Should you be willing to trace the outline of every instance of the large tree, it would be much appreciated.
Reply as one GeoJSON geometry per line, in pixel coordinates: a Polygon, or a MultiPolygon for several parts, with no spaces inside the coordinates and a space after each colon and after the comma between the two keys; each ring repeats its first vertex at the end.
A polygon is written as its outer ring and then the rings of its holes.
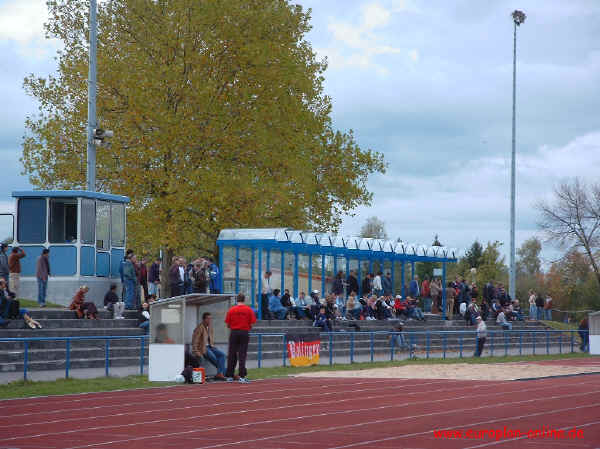
{"type": "MultiPolygon", "coordinates": [[[[98,149],[97,189],[130,196],[131,204],[128,215],[129,244],[147,252],[167,247],[170,252],[192,248],[196,251],[213,252],[219,229],[230,227],[291,227],[330,230],[337,228],[343,215],[373,199],[366,187],[367,176],[385,169],[382,154],[359,148],[352,134],[333,130],[331,118],[331,99],[322,92],[326,62],[318,59],[305,37],[310,28],[310,12],[283,0],[113,0],[100,3],[98,14],[98,126],[115,131],[111,148],[98,149]]],[[[88,0],[50,0],[46,35],[62,41],[56,74],[45,78],[31,75],[24,80],[24,89],[40,103],[39,114],[27,117],[22,161],[33,185],[42,188],[83,188],[85,184],[88,47],[88,0]]]]}
{"type": "Polygon", "coordinates": [[[377,217],[373,216],[368,218],[364,225],[361,228],[360,237],[367,238],[383,239],[387,239],[388,237],[385,227],[385,223],[377,217]]]}

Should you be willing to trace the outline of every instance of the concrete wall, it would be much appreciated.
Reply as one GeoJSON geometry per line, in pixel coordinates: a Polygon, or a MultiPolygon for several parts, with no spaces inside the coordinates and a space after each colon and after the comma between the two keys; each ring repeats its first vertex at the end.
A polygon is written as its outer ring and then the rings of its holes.
{"type": "MultiPolygon", "coordinates": [[[[46,302],[50,302],[62,305],[67,306],[71,303],[73,297],[81,285],[87,285],[90,290],[86,296],[87,300],[93,302],[99,307],[103,307],[103,302],[104,296],[112,283],[117,284],[117,294],[121,296],[121,285],[120,280],[107,278],[89,277],[71,277],[67,278],[55,277],[50,277],[47,290],[46,302]]],[[[19,297],[23,299],[28,299],[37,301],[38,293],[38,288],[37,279],[30,277],[21,278],[19,293],[19,297]]]]}

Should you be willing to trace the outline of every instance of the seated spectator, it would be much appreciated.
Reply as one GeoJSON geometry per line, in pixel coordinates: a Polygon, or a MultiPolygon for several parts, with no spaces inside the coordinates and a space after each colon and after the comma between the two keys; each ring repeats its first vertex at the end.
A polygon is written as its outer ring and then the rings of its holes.
{"type": "Polygon", "coordinates": [[[465,320],[467,324],[468,325],[472,325],[476,324],[476,318],[481,315],[480,314],[479,306],[477,305],[475,297],[472,297],[471,302],[468,306],[466,311],[465,314],[465,320]]]}
{"type": "Polygon", "coordinates": [[[145,302],[144,301],[141,305],[139,313],[138,322],[138,327],[142,329],[143,329],[147,334],[149,330],[150,318],[149,307],[149,303],[145,302]]]}
{"type": "Polygon", "coordinates": [[[326,308],[322,305],[319,310],[319,313],[316,318],[313,324],[314,327],[320,327],[323,331],[327,332],[331,332],[331,326],[326,314],[326,308]]]}
{"type": "Polygon", "coordinates": [[[279,297],[280,289],[275,289],[272,294],[269,298],[269,311],[273,314],[276,319],[283,320],[287,319],[288,309],[282,305],[280,295],[279,297]]]}
{"type": "Polygon", "coordinates": [[[213,345],[214,341],[214,331],[212,325],[212,318],[210,312],[205,312],[202,317],[202,321],[196,328],[193,333],[192,342],[192,354],[196,359],[199,366],[200,359],[204,358],[208,360],[217,370],[216,380],[225,380],[225,363],[226,357],[223,352],[213,345]]]}
{"type": "Polygon", "coordinates": [[[500,309],[500,311],[496,319],[496,324],[501,325],[504,330],[512,330],[512,323],[511,323],[507,321],[505,313],[503,309],[500,309]]]}
{"type": "Polygon", "coordinates": [[[381,297],[377,299],[375,307],[376,319],[381,320],[387,319],[391,319],[392,318],[391,313],[388,309],[388,305],[383,297],[381,297]]]}
{"type": "Polygon", "coordinates": [[[27,310],[20,308],[20,304],[18,300],[15,299],[15,295],[8,288],[7,282],[2,278],[0,278],[0,326],[7,326],[11,320],[18,319],[23,319],[27,326],[33,329],[42,327],[39,322],[30,317],[27,310]]]}
{"type": "Polygon", "coordinates": [[[361,303],[357,300],[354,292],[352,292],[348,298],[346,305],[346,315],[348,319],[360,320],[362,309],[361,303]]]}
{"type": "Polygon", "coordinates": [[[290,289],[286,289],[285,288],[284,293],[281,297],[281,305],[286,308],[287,312],[288,310],[288,314],[291,318],[292,306],[293,308],[291,296],[289,290],[290,289]]]}
{"type": "Polygon", "coordinates": [[[341,295],[336,295],[335,300],[335,302],[340,318],[345,319],[346,311],[346,304],[342,295],[340,294],[341,295]]]}
{"type": "Polygon", "coordinates": [[[366,315],[366,320],[376,320],[376,307],[377,297],[374,295],[372,295],[367,298],[366,304],[367,302],[366,315]]]}
{"type": "Polygon", "coordinates": [[[418,306],[418,300],[409,296],[407,298],[407,304],[408,314],[409,318],[412,318],[418,320],[425,321],[425,317],[422,311],[418,306]]]}
{"type": "Polygon", "coordinates": [[[369,315],[368,314],[368,305],[367,300],[363,297],[362,296],[359,300],[359,302],[361,305],[361,317],[366,320],[369,315]]]}
{"type": "Polygon", "coordinates": [[[397,295],[394,302],[394,307],[395,313],[397,318],[401,318],[403,315],[405,318],[409,318],[408,314],[407,303],[408,302],[404,301],[401,295],[397,295]]]}
{"type": "Polygon", "coordinates": [[[335,302],[335,295],[331,294],[326,297],[325,307],[326,311],[326,315],[331,324],[336,318],[337,316],[337,310],[335,302]]]}
{"type": "Polygon", "coordinates": [[[163,323],[160,323],[156,328],[156,332],[155,343],[162,344],[175,344],[175,341],[171,339],[168,335],[168,332],[167,325],[163,323]]]}
{"type": "Polygon", "coordinates": [[[113,314],[113,319],[123,319],[123,313],[125,308],[125,304],[119,298],[116,293],[117,289],[117,284],[110,284],[110,290],[105,294],[104,301],[104,308],[113,314]]]}
{"type": "Polygon", "coordinates": [[[502,309],[498,301],[496,300],[494,300],[491,307],[493,316],[495,318],[497,318],[498,315],[502,309]]]}
{"type": "Polygon", "coordinates": [[[90,289],[86,286],[82,286],[77,292],[73,298],[72,302],[70,305],[70,310],[75,310],[77,318],[98,319],[97,313],[97,309],[94,303],[85,301],[85,295],[90,289]]]}
{"type": "Polygon", "coordinates": [[[292,309],[297,319],[302,319],[306,318],[310,316],[310,305],[308,302],[304,292],[301,292],[299,298],[295,302],[292,309]]]}

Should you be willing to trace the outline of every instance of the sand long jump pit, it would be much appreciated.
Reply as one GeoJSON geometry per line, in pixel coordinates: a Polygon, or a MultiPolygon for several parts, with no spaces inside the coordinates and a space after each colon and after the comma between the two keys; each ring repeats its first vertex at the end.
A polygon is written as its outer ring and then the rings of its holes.
{"type": "Polygon", "coordinates": [[[416,363],[402,366],[356,370],[344,371],[323,371],[298,374],[298,377],[374,378],[393,379],[442,379],[465,380],[519,380],[535,378],[589,374],[600,374],[600,358],[593,358],[548,360],[536,362],[490,363],[472,364],[465,363],[435,364],[431,363],[423,364],[416,363]]]}

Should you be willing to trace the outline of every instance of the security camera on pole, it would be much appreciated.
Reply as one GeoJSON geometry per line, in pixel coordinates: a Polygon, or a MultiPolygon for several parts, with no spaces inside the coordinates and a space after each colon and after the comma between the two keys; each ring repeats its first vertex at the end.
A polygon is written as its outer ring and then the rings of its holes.
{"type": "Polygon", "coordinates": [[[510,265],[509,294],[513,300],[516,296],[516,264],[515,259],[516,255],[515,250],[515,219],[516,173],[515,175],[516,167],[516,33],[517,27],[524,23],[526,16],[522,11],[516,10],[511,14],[514,24],[514,36],[513,59],[513,99],[512,122],[512,152],[511,175],[511,218],[510,241],[510,265]]]}

